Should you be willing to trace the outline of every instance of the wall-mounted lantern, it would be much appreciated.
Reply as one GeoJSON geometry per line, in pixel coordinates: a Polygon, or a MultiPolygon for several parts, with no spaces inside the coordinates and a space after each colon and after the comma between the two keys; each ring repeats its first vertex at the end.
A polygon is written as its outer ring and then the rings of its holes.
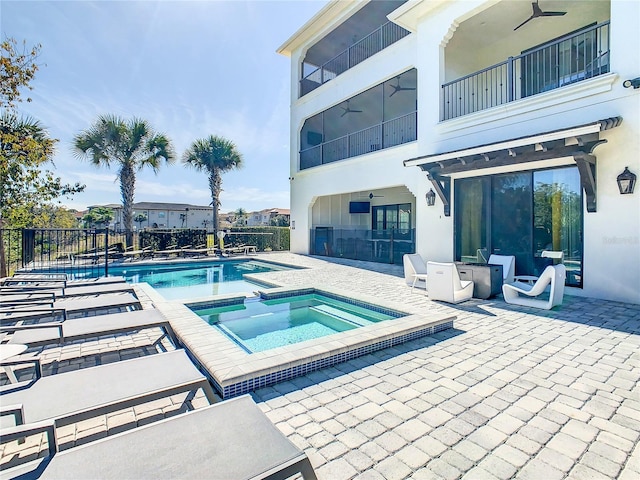
{"type": "Polygon", "coordinates": [[[625,169],[617,178],[617,182],[620,194],[633,194],[634,188],[636,181],[636,175],[629,171],[627,166],[625,169]]]}
{"type": "Polygon", "coordinates": [[[429,192],[426,193],[426,198],[427,206],[434,206],[435,204],[436,195],[432,188],[431,190],[430,188],[429,192]]]}

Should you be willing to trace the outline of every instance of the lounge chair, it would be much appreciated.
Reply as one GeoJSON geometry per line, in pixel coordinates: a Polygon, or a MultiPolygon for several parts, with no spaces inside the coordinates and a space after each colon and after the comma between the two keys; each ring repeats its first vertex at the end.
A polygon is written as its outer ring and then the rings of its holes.
{"type": "Polygon", "coordinates": [[[2,279],[0,285],[6,286],[15,285],[33,285],[56,286],[61,285],[65,287],[69,286],[73,287],[97,285],[102,285],[126,282],[125,278],[121,276],[114,276],[78,279],[69,279],[66,274],[39,274],[22,273],[2,279]]]}
{"type": "Polygon", "coordinates": [[[474,285],[473,281],[468,281],[460,280],[458,272],[454,263],[449,263],[427,262],[427,288],[430,300],[439,300],[456,304],[468,300],[472,298],[474,285]]]}
{"type": "Polygon", "coordinates": [[[3,415],[12,415],[18,420],[30,423],[50,420],[58,427],[74,423],[105,414],[185,392],[190,392],[187,402],[191,400],[198,389],[202,389],[211,404],[215,401],[215,395],[208,381],[193,364],[183,349],[165,352],[42,377],[39,360],[28,358],[2,362],[1,365],[36,364],[36,380],[0,386],[0,399],[3,406],[3,415]]]}
{"type": "Polygon", "coordinates": [[[502,288],[504,299],[507,303],[545,309],[549,310],[555,306],[559,305],[563,302],[564,287],[566,275],[566,269],[563,264],[547,266],[543,272],[533,285],[517,281],[511,284],[504,284],[502,288]],[[548,298],[537,298],[546,293],[548,286],[549,288],[548,298]]]}
{"type": "Polygon", "coordinates": [[[422,257],[418,254],[404,254],[403,257],[404,275],[406,284],[411,286],[413,292],[413,289],[416,285],[422,288],[427,288],[427,267],[422,257]]]}
{"type": "Polygon", "coordinates": [[[43,303],[37,303],[33,305],[25,305],[5,307],[0,309],[0,321],[4,326],[9,322],[14,322],[28,319],[32,319],[54,317],[58,315],[62,315],[66,318],[70,318],[90,312],[95,313],[107,311],[113,309],[121,309],[134,310],[142,308],[140,302],[134,295],[127,293],[115,293],[113,294],[105,294],[90,298],[67,298],[56,300],[50,304],[53,305],[49,308],[43,303]]]}
{"type": "Polygon", "coordinates": [[[135,311],[112,314],[100,315],[57,322],[50,322],[28,325],[4,326],[0,327],[0,332],[13,333],[7,344],[23,344],[29,347],[35,347],[52,344],[58,344],[106,335],[111,335],[156,327],[163,329],[164,334],[157,343],[166,335],[176,347],[178,343],[169,321],[156,309],[144,309],[135,311]]]}
{"type": "Polygon", "coordinates": [[[205,244],[194,247],[196,248],[185,248],[182,252],[184,256],[207,256],[211,253],[215,254],[220,250],[216,247],[207,247],[205,244]]]}
{"type": "Polygon", "coordinates": [[[33,297],[37,297],[49,293],[53,294],[54,298],[65,298],[81,296],[95,295],[109,293],[129,292],[133,293],[134,289],[131,285],[125,282],[114,283],[90,285],[76,286],[68,284],[66,287],[62,285],[10,285],[0,287],[0,295],[9,297],[10,300],[16,301],[21,298],[26,301],[33,297]]]}
{"type": "Polygon", "coordinates": [[[503,283],[513,283],[515,275],[515,256],[491,254],[487,263],[491,265],[501,265],[503,270],[503,283]]]}
{"type": "MultiPolygon", "coordinates": [[[[551,265],[555,264],[557,259],[561,265],[564,259],[564,251],[555,251],[543,250],[541,253],[540,258],[548,258],[551,265]]],[[[537,281],[539,277],[534,275],[518,275],[513,278],[517,282],[526,283],[532,285],[537,281]]]]}
{"type": "Polygon", "coordinates": [[[173,245],[163,250],[155,250],[151,253],[153,259],[157,255],[164,256],[169,257],[167,256],[174,255],[179,256],[184,253],[185,250],[191,248],[191,245],[187,245],[180,247],[173,245]]]}
{"type": "Polygon", "coordinates": [[[137,258],[141,259],[147,257],[151,257],[153,253],[151,247],[145,247],[141,249],[134,249],[128,246],[122,254],[125,260],[128,259],[133,260],[137,258]]]}
{"type": "Polygon", "coordinates": [[[56,478],[77,479],[98,478],[119,480],[124,478],[147,479],[203,478],[220,479],[285,479],[300,473],[305,480],[315,480],[316,476],[308,457],[274,426],[249,395],[239,397],[107,437],[97,441],[59,453],[55,452],[55,428],[50,424],[19,427],[3,432],[3,442],[14,440],[28,433],[48,432],[50,455],[5,471],[9,478],[56,478]]]}

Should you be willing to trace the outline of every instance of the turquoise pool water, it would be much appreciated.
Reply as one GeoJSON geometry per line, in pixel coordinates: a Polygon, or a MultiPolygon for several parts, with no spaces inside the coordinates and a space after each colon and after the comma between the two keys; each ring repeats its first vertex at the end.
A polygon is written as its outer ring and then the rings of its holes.
{"type": "Polygon", "coordinates": [[[239,260],[237,261],[211,262],[192,262],[153,264],[129,264],[113,265],[109,267],[109,274],[115,276],[123,276],[129,283],[147,282],[167,300],[191,299],[233,293],[251,293],[258,288],[269,286],[244,279],[244,274],[250,274],[289,269],[283,266],[255,260],[239,260]]]}
{"type": "Polygon", "coordinates": [[[204,309],[193,308],[195,313],[229,337],[250,353],[262,351],[349,330],[374,323],[400,317],[401,314],[384,310],[371,305],[355,304],[320,294],[310,294],[271,300],[247,300],[242,304],[204,309]]]}

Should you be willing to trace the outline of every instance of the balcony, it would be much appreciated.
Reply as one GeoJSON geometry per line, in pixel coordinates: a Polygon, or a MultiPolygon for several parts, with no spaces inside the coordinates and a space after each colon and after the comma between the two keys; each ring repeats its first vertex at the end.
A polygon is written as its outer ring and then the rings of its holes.
{"type": "Polygon", "coordinates": [[[300,151],[300,170],[338,161],[417,140],[417,112],[410,113],[352,133],[331,140],[300,151]]]}
{"type": "Polygon", "coordinates": [[[441,120],[448,120],[522,99],[589,79],[609,72],[609,21],[605,21],[528,50],[499,63],[442,85],[441,94],[441,120]]]}
{"type": "Polygon", "coordinates": [[[387,22],[366,36],[320,66],[304,77],[300,81],[300,97],[305,95],[377,53],[409,34],[410,32],[399,26],[391,22],[387,22]]]}

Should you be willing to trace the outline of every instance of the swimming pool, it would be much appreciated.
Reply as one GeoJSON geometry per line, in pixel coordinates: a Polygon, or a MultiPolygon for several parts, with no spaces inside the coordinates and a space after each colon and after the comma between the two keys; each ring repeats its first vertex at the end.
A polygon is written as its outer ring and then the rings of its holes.
{"type": "Polygon", "coordinates": [[[229,337],[249,353],[254,353],[317,338],[400,317],[402,314],[362,303],[357,304],[329,296],[315,293],[270,300],[245,300],[244,303],[219,307],[200,309],[194,308],[195,313],[229,337]]]}
{"type": "MultiPolygon", "coordinates": [[[[258,289],[273,286],[267,283],[246,279],[244,275],[291,269],[292,268],[274,263],[255,260],[226,260],[222,261],[148,263],[130,264],[114,264],[109,266],[109,274],[113,276],[122,276],[130,283],[147,283],[151,286],[166,300],[185,300],[234,293],[246,293],[250,294],[258,289]]],[[[76,275],[77,279],[84,275],[76,275]]]]}

